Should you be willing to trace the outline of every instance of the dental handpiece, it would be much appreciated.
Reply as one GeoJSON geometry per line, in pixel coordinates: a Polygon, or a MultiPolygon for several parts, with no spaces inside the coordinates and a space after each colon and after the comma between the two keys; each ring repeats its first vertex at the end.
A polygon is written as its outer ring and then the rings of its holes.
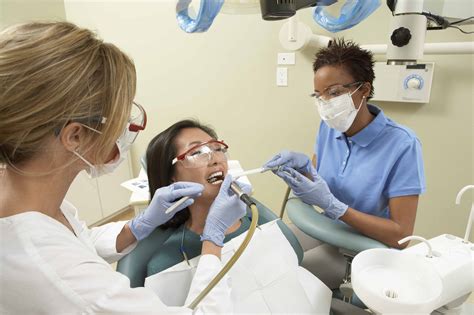
{"type": "Polygon", "coordinates": [[[249,196],[242,190],[238,184],[235,181],[231,183],[230,187],[233,192],[248,206],[255,205],[255,204],[249,196]]]}
{"type": "Polygon", "coordinates": [[[184,196],[169,207],[165,212],[167,214],[173,211],[180,206],[189,199],[191,198],[187,196],[184,196]]]}

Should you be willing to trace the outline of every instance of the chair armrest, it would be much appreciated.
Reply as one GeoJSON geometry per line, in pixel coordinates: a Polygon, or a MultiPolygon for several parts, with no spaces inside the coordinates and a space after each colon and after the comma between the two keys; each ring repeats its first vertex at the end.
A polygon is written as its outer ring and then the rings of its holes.
{"type": "Polygon", "coordinates": [[[326,243],[355,254],[368,249],[375,248],[386,248],[388,247],[384,244],[361,234],[351,227],[343,223],[331,219],[316,211],[314,207],[303,202],[299,198],[293,197],[287,201],[286,210],[291,221],[301,230],[308,235],[314,238],[326,243]]]}

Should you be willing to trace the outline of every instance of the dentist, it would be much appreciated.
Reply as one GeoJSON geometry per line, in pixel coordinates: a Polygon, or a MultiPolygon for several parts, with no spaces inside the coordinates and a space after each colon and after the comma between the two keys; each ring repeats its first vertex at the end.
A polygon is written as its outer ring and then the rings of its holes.
{"type": "MultiPolygon", "coordinates": [[[[146,127],[146,114],[143,107],[134,102],[136,83],[135,68],[132,61],[114,45],[102,42],[90,31],[65,22],[50,23],[31,23],[14,26],[0,32],[0,289],[0,314],[162,314],[176,312],[190,314],[192,310],[182,307],[166,307],[152,291],[142,288],[130,288],[128,278],[112,269],[109,263],[116,261],[132,250],[136,243],[146,237],[158,226],[168,221],[177,212],[193,203],[193,199],[203,193],[203,186],[195,183],[179,182],[158,189],[146,211],[130,221],[111,223],[91,229],[78,220],[76,209],[64,199],[71,184],[80,171],[85,170],[93,177],[112,171],[121,162],[140,131],[146,127]],[[192,198],[173,212],[166,215],[165,211],[176,199],[186,195],[192,198]]],[[[222,268],[220,240],[224,239],[224,232],[245,214],[245,205],[233,194],[229,194],[229,185],[222,185],[216,201],[212,203],[202,236],[202,256],[189,292],[188,301],[198,295],[222,268]]],[[[224,278],[198,306],[195,313],[227,313],[232,311],[229,282],[224,278]]]]}
{"type": "MultiPolygon", "coordinates": [[[[366,102],[373,96],[373,85],[374,75],[372,54],[352,42],[341,39],[332,42],[330,46],[319,51],[313,64],[314,80],[314,100],[322,121],[315,142],[313,163],[305,154],[285,151],[277,154],[264,167],[284,166],[281,170],[276,172],[291,188],[296,196],[306,203],[320,207],[329,218],[341,221],[353,227],[360,232],[391,247],[402,248],[407,245],[399,245],[397,241],[413,233],[419,196],[425,191],[425,181],[421,145],[414,132],[388,118],[381,109],[366,102]]],[[[328,269],[335,259],[343,260],[342,256],[334,249],[325,244],[326,250],[319,250],[331,256],[324,264],[328,269]]],[[[340,278],[335,282],[330,280],[324,270],[317,272],[318,266],[310,268],[332,288],[338,287],[340,278]]],[[[343,275],[343,270],[337,274],[343,275]]]]}

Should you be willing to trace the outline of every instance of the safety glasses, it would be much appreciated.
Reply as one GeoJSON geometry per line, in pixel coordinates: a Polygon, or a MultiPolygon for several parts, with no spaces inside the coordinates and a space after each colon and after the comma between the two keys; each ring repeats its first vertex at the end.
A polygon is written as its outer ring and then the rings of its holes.
{"type": "Polygon", "coordinates": [[[225,142],[213,139],[209,141],[202,143],[192,147],[172,160],[172,166],[179,162],[186,168],[197,168],[207,166],[213,157],[217,162],[222,162],[227,161],[227,154],[228,146],[225,142]]]}
{"type": "Polygon", "coordinates": [[[315,98],[319,101],[327,101],[343,94],[350,93],[352,87],[357,86],[358,89],[364,82],[357,81],[352,83],[346,84],[339,84],[328,87],[322,92],[321,93],[317,92],[310,94],[310,97],[315,98]]]}
{"type": "Polygon", "coordinates": [[[146,113],[144,109],[139,103],[133,102],[131,113],[125,129],[121,136],[118,139],[121,143],[131,145],[135,140],[138,135],[138,132],[144,130],[146,126],[147,122],[147,117],[146,113]]]}

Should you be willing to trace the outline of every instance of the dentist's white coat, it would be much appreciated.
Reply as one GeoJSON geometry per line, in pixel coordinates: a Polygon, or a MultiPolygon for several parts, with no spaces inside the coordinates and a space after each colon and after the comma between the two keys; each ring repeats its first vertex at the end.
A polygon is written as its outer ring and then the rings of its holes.
{"type": "MultiPolygon", "coordinates": [[[[49,314],[160,314],[175,313],[192,314],[191,309],[167,307],[151,290],[143,288],[131,288],[127,277],[113,270],[109,263],[116,261],[133,249],[134,244],[119,254],[116,251],[116,238],[126,222],[111,223],[100,227],[88,229],[84,223],[78,220],[76,209],[67,202],[63,202],[61,209],[73,228],[75,235],[58,221],[38,212],[27,212],[0,219],[0,314],[49,314]]],[[[229,280],[226,276],[198,306],[194,313],[229,313],[232,309],[230,294],[229,280]]],[[[201,259],[189,294],[190,298],[197,296],[222,267],[221,261],[214,255],[204,255],[201,259]]]]}

